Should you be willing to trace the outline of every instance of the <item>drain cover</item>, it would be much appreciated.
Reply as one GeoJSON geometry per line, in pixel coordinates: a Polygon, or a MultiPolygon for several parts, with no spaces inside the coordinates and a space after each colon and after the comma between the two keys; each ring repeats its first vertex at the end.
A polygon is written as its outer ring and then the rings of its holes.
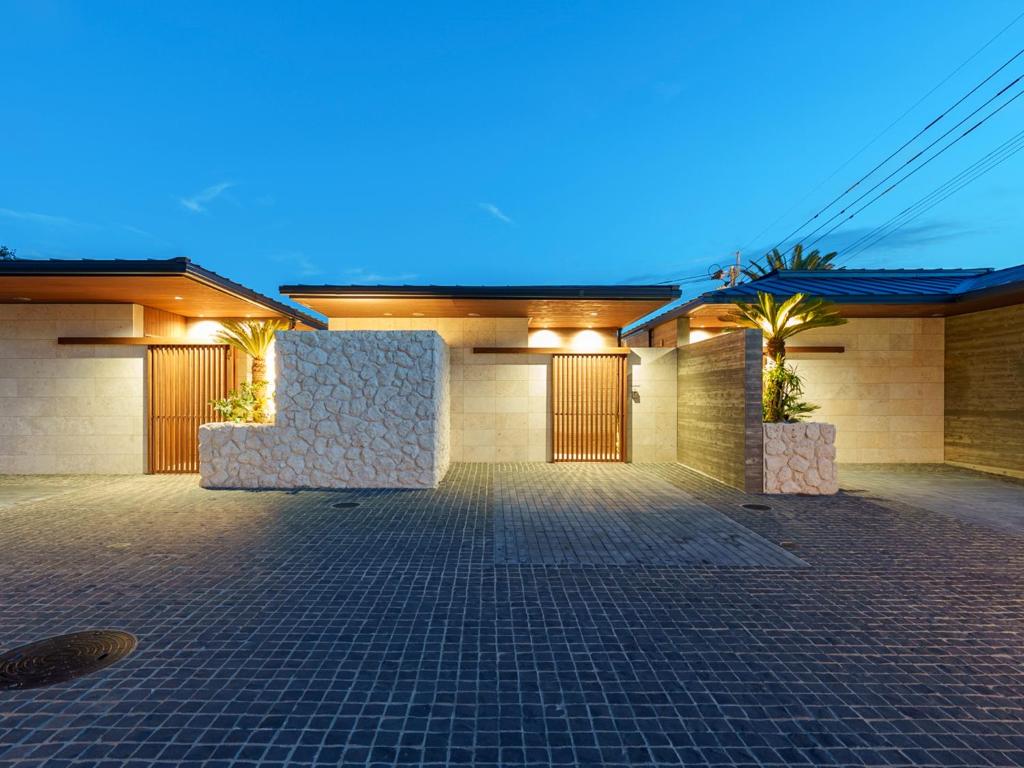
{"type": "Polygon", "coordinates": [[[334,509],[342,509],[353,508],[359,506],[359,502],[349,501],[343,501],[341,502],[337,502],[331,505],[334,509]]]}
{"type": "Polygon", "coordinates": [[[89,630],[49,638],[15,648],[0,655],[0,690],[30,689],[60,683],[98,671],[129,655],[136,648],[137,640],[132,634],[116,630],[89,630]]]}
{"type": "Polygon", "coordinates": [[[745,509],[757,511],[768,511],[772,509],[770,505],[754,503],[748,503],[740,505],[745,509]]]}

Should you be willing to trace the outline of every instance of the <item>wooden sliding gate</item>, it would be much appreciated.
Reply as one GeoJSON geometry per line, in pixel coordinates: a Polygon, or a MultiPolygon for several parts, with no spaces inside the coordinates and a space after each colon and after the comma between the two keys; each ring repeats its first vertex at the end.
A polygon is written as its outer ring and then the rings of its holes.
{"type": "Polygon", "coordinates": [[[195,473],[199,472],[198,431],[200,424],[222,420],[209,405],[211,399],[222,398],[235,386],[234,357],[227,345],[168,345],[147,347],[148,457],[148,473],[195,473]]]}
{"type": "Polygon", "coordinates": [[[554,354],[552,358],[552,453],[554,462],[610,462],[626,460],[626,413],[627,365],[625,356],[613,354],[554,354]]]}

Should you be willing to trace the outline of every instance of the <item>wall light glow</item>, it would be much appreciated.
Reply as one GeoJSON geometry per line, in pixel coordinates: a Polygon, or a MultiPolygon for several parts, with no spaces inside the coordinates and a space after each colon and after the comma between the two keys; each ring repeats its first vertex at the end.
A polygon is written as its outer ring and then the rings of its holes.
{"type": "Polygon", "coordinates": [[[580,351],[594,351],[605,347],[604,339],[601,334],[593,330],[582,330],[575,334],[570,344],[572,349],[580,351]]]}
{"type": "Polygon", "coordinates": [[[713,337],[715,334],[703,329],[692,329],[689,334],[689,343],[695,343],[706,340],[713,337]]]}
{"type": "Polygon", "coordinates": [[[561,337],[555,331],[544,329],[529,332],[528,345],[531,347],[559,347],[562,343],[561,337]]]}
{"type": "Polygon", "coordinates": [[[186,332],[186,338],[192,341],[203,342],[210,342],[214,340],[214,336],[222,327],[218,321],[211,320],[188,321],[186,332]]]}

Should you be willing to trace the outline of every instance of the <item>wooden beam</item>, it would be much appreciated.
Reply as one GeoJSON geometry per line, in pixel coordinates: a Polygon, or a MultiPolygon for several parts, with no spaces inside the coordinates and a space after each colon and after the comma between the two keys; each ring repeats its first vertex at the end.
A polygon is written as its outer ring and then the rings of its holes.
{"type": "MultiPolygon", "coordinates": [[[[786,354],[817,353],[839,354],[845,352],[845,346],[786,346],[786,354]]],[[[767,354],[765,351],[763,354],[767,354]]]]}
{"type": "Polygon", "coordinates": [[[58,345],[129,345],[152,346],[225,346],[221,343],[190,340],[178,337],[154,337],[58,337],[57,341],[58,345]]]}
{"type": "Polygon", "coordinates": [[[629,355],[631,350],[627,347],[611,347],[589,350],[580,350],[569,347],[473,347],[473,353],[502,354],[527,354],[550,355],[554,354],[595,355],[629,355]]]}

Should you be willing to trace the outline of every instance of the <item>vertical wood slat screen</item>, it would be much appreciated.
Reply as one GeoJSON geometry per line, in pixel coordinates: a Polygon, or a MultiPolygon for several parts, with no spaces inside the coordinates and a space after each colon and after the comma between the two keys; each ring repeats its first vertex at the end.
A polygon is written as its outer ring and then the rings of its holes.
{"type": "Polygon", "coordinates": [[[557,354],[552,356],[552,420],[553,460],[557,462],[625,461],[626,409],[626,357],[621,355],[581,354],[557,354]]]}
{"type": "Polygon", "coordinates": [[[198,429],[201,424],[222,420],[209,405],[210,400],[224,397],[235,384],[233,357],[229,347],[222,345],[171,345],[147,347],[148,473],[195,473],[199,472],[198,429]]]}

